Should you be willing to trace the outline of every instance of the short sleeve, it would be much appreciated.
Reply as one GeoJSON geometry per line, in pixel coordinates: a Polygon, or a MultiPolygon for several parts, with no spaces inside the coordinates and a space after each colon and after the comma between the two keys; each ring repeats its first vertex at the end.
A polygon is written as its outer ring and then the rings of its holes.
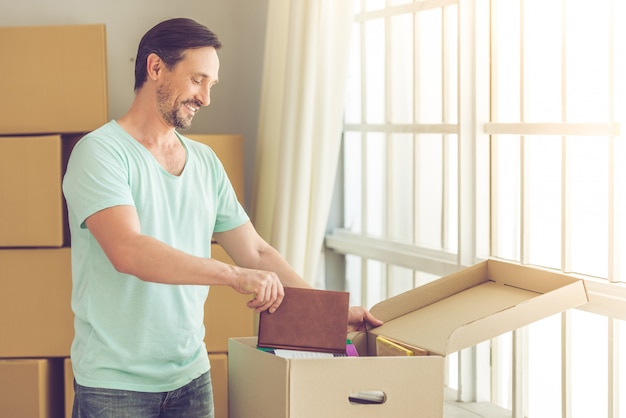
{"type": "Polygon", "coordinates": [[[218,201],[216,217],[216,221],[214,229],[215,232],[224,232],[235,228],[249,221],[249,218],[240,202],[239,202],[233,187],[220,161],[215,157],[218,169],[216,177],[217,179],[218,201]]]}
{"type": "Polygon", "coordinates": [[[108,144],[105,139],[87,136],[77,143],[71,154],[63,181],[63,190],[70,212],[76,217],[75,221],[79,224],[81,228],[85,228],[84,221],[93,214],[108,207],[123,205],[135,205],[129,185],[128,163],[125,157],[108,144]]]}

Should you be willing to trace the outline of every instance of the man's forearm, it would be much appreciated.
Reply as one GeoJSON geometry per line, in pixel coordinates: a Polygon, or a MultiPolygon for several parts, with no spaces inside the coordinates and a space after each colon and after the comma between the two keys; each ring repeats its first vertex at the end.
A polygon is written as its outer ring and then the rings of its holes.
{"type": "Polygon", "coordinates": [[[213,285],[227,285],[232,286],[236,279],[237,272],[235,267],[217,260],[199,257],[188,254],[146,235],[138,235],[114,250],[115,254],[109,256],[115,268],[122,273],[133,275],[144,281],[171,284],[213,285]]]}

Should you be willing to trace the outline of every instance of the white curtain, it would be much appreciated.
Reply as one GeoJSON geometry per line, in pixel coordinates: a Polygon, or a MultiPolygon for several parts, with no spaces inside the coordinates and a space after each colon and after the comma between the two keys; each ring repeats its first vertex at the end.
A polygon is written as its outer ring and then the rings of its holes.
{"type": "Polygon", "coordinates": [[[258,232],[286,258],[289,263],[312,285],[319,287],[316,282],[340,149],[348,56],[353,19],[352,0],[269,0],[267,29],[255,171],[255,183],[253,197],[253,219],[258,232]]]}

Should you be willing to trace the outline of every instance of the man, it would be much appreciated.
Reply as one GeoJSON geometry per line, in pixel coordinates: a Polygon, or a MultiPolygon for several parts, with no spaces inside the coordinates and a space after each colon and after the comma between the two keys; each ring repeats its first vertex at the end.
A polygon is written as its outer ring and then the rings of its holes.
{"type": "MultiPolygon", "coordinates": [[[[210,104],[210,90],[218,81],[220,42],[210,30],[190,19],[172,19],[160,23],[146,33],[139,44],[135,72],[135,98],[127,114],[85,136],[74,148],[63,183],[71,227],[73,278],[72,305],[75,316],[75,336],[71,351],[75,380],[74,417],[213,417],[213,402],[208,357],[204,343],[203,308],[210,286],[225,285],[252,297],[247,306],[259,312],[278,309],[284,297],[283,286],[310,287],[276,251],[258,235],[238,201],[220,162],[208,147],[183,137],[175,130],[188,128],[199,109],[210,104]],[[221,245],[238,266],[232,266],[210,258],[211,236],[221,245]]],[[[362,328],[366,322],[375,326],[381,323],[362,307],[350,307],[349,328],[362,328]]]]}

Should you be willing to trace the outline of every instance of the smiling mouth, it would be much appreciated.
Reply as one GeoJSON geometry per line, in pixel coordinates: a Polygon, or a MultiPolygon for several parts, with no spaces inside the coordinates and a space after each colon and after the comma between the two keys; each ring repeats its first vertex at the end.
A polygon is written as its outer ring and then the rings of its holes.
{"type": "Polygon", "coordinates": [[[191,111],[191,112],[195,114],[199,109],[199,106],[195,106],[189,103],[184,103],[185,107],[191,111]]]}

